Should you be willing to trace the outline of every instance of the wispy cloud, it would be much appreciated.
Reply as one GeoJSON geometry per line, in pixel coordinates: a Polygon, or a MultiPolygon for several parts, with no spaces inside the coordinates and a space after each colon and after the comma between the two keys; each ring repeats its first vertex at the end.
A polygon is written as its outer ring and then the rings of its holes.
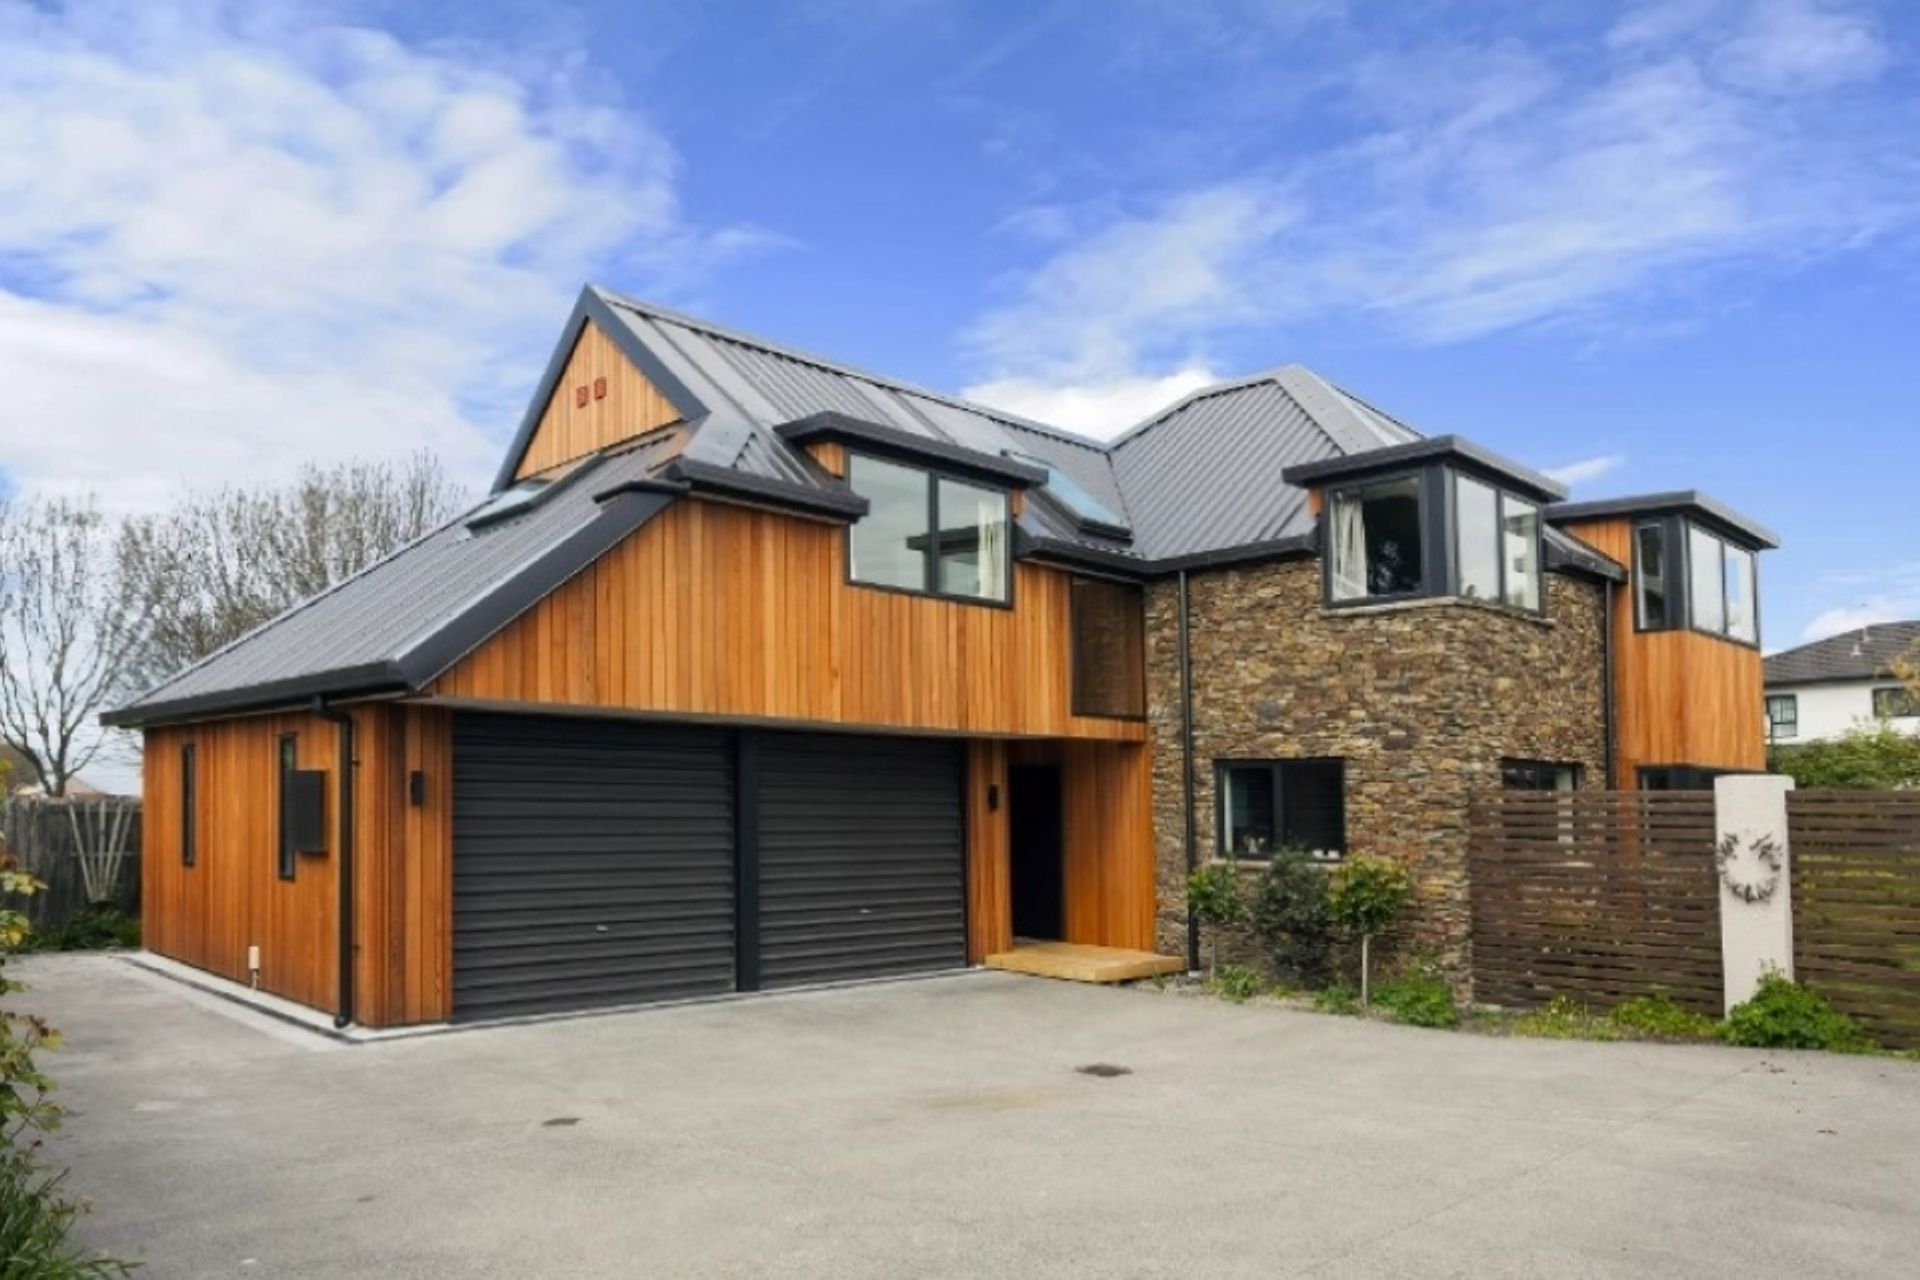
{"type": "Polygon", "coordinates": [[[437,449],[457,473],[480,476],[579,279],[609,262],[666,288],[762,241],[753,228],[698,228],[682,214],[677,196],[680,161],[668,143],[619,102],[582,96],[565,58],[511,74],[478,51],[422,50],[375,29],[332,24],[274,7],[95,5],[53,10],[0,3],[0,331],[0,377],[11,411],[0,419],[0,455],[14,484],[44,491],[95,490],[114,506],[148,506],[181,482],[208,483],[275,475],[307,459],[437,449]]]}
{"type": "MultiPolygon", "coordinates": [[[[1515,40],[1430,45],[1361,55],[1340,72],[1340,103],[1358,128],[1337,142],[1260,171],[1134,202],[1005,283],[1005,298],[964,335],[985,384],[1016,378],[1078,388],[1085,394],[1203,360],[1225,338],[1313,320],[1360,319],[1416,344],[1450,343],[1521,327],[1576,323],[1606,329],[1654,313],[1670,324],[1675,298],[1728,270],[1758,263],[1782,270],[1920,221],[1920,172],[1883,142],[1920,124],[1920,113],[1897,94],[1868,100],[1853,91],[1887,69],[1893,54],[1879,30],[1852,6],[1803,0],[1671,0],[1636,7],[1584,49],[1530,47],[1515,40]]],[[[1052,209],[1031,219],[1057,235],[1063,220],[1052,209]]]]}
{"type": "Polygon", "coordinates": [[[1819,595],[1853,597],[1845,602],[1822,609],[1804,628],[1802,641],[1814,641],[1852,629],[1889,622],[1920,619],[1920,561],[1910,561],[1858,570],[1828,573],[1815,584],[1814,591],[1819,595]]]}
{"type": "Polygon", "coordinates": [[[1557,467],[1547,468],[1546,475],[1570,487],[1593,482],[1617,470],[1627,463],[1625,454],[1613,453],[1583,459],[1557,467]]]}

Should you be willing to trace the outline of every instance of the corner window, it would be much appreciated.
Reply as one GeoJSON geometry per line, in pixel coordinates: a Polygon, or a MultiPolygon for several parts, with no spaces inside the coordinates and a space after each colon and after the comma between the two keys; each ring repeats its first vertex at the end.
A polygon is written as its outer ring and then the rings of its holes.
{"type": "Polygon", "coordinates": [[[181,809],[180,844],[181,862],[184,867],[194,867],[197,857],[197,757],[195,744],[183,744],[180,751],[181,809]]]}
{"type": "Polygon", "coordinates": [[[1539,507],[1503,493],[1501,497],[1502,536],[1503,600],[1510,607],[1537,612],[1541,606],[1541,536],[1539,507]]]}
{"type": "Polygon", "coordinates": [[[1420,476],[1415,474],[1334,491],[1331,501],[1331,599],[1342,602],[1419,595],[1425,590],[1422,485],[1420,476]]]}
{"type": "Polygon", "coordinates": [[[1749,644],[1757,643],[1758,635],[1755,595],[1755,562],[1753,554],[1696,525],[1687,525],[1690,620],[1692,628],[1749,644]]]}
{"type": "Polygon", "coordinates": [[[1769,729],[1769,738],[1774,741],[1789,740],[1797,737],[1797,695],[1769,695],[1766,699],[1766,710],[1769,729]]]}
{"type": "Polygon", "coordinates": [[[1907,688],[1897,686],[1875,688],[1872,692],[1872,705],[1874,717],[1882,719],[1920,717],[1920,705],[1907,688]]]}
{"type": "Polygon", "coordinates": [[[279,737],[278,819],[278,836],[277,869],[279,877],[284,880],[294,880],[297,864],[293,827],[295,804],[294,792],[297,773],[297,740],[294,734],[279,737]]]}
{"type": "Polygon", "coordinates": [[[1664,525],[1652,524],[1638,527],[1635,531],[1635,580],[1637,624],[1641,630],[1660,630],[1672,627],[1669,605],[1666,529],[1664,525]]]}
{"type": "Polygon", "coordinates": [[[1070,584],[1072,663],[1072,710],[1075,715],[1142,719],[1145,714],[1144,612],[1143,591],[1135,585],[1075,577],[1070,584]]]}
{"type": "Polygon", "coordinates": [[[869,512],[852,526],[849,537],[849,579],[855,583],[1004,604],[1009,598],[1011,563],[1011,523],[1007,493],[898,463],[853,453],[849,460],[849,486],[869,503],[869,512]]]}
{"type": "Polygon", "coordinates": [[[1222,760],[1216,762],[1219,820],[1218,847],[1220,854],[1249,859],[1264,859],[1283,847],[1302,850],[1322,859],[1337,859],[1345,851],[1344,762],[1335,758],[1279,761],[1222,760]]]}
{"type": "Polygon", "coordinates": [[[1459,594],[1465,598],[1491,601],[1502,598],[1499,493],[1493,487],[1464,476],[1456,478],[1456,497],[1459,556],[1459,594]]]}
{"type": "Polygon", "coordinates": [[[1502,787],[1507,790],[1566,792],[1578,790],[1581,778],[1581,766],[1574,764],[1509,759],[1502,762],[1502,787]]]}

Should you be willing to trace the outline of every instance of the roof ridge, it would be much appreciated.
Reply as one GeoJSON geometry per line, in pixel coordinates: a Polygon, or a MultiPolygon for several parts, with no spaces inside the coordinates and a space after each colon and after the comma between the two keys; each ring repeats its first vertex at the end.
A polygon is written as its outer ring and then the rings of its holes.
{"type": "Polygon", "coordinates": [[[918,396],[1060,439],[1061,441],[1105,453],[1110,449],[1108,442],[984,404],[778,342],[626,295],[601,285],[587,285],[609,303],[729,341],[812,366],[821,370],[866,381],[897,393],[918,396]]]}
{"type": "Polygon", "coordinates": [[[1266,382],[1278,384],[1282,373],[1294,368],[1305,368],[1293,362],[1198,388],[1125,430],[1107,443],[1109,451],[1116,451],[1125,444],[1202,400],[1242,390],[1266,382]]]}

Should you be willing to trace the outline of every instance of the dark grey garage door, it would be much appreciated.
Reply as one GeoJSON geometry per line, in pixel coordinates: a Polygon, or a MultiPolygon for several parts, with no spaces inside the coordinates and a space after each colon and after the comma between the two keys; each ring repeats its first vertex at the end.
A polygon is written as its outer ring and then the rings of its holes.
{"type": "Polygon", "coordinates": [[[965,965],[963,835],[958,743],[842,735],[766,734],[757,737],[760,981],[765,988],[965,965]]]}
{"type": "Polygon", "coordinates": [[[734,928],[732,739],[725,731],[590,720],[461,714],[454,719],[454,1018],[462,1020],[718,993],[734,989],[734,928]]]}

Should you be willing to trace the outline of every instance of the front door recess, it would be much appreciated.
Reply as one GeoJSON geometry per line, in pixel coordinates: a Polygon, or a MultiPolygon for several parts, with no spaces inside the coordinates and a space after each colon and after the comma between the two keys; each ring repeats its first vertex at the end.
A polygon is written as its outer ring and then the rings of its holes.
{"type": "Polygon", "coordinates": [[[1017,938],[1053,940],[1064,938],[1063,821],[1060,768],[1054,765],[1021,765],[1011,767],[1008,775],[1012,914],[1013,932],[1017,938]]]}

